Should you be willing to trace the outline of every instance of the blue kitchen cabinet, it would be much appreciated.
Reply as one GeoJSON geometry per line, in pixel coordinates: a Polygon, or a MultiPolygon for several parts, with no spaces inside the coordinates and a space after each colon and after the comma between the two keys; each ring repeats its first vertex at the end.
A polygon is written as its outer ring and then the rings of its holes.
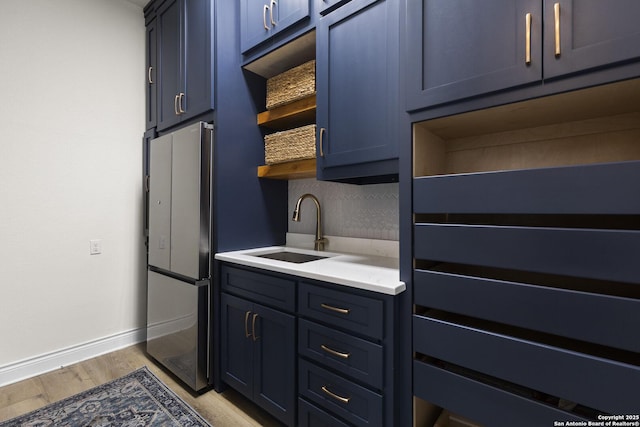
{"type": "Polygon", "coordinates": [[[399,120],[399,2],[390,0],[353,0],[319,20],[316,33],[317,145],[317,179],[345,181],[375,177],[392,181],[397,174],[397,132],[399,120]]]}
{"type": "Polygon", "coordinates": [[[221,364],[222,378],[226,383],[242,393],[271,414],[287,425],[294,425],[296,408],[295,368],[296,352],[296,323],[295,316],[284,311],[266,306],[268,304],[293,311],[296,301],[292,298],[280,301],[279,296],[295,293],[295,282],[244,270],[224,267],[222,271],[221,318],[221,364]],[[260,304],[253,301],[259,301],[265,304],[260,304]],[[292,306],[286,302],[291,300],[292,306]]]}
{"type": "Polygon", "coordinates": [[[398,297],[254,268],[221,262],[220,272],[221,308],[221,378],[225,383],[241,392],[287,425],[313,426],[326,425],[387,426],[404,425],[404,417],[399,408],[410,396],[404,394],[396,373],[404,358],[399,354],[397,334],[404,327],[396,322],[398,297]]]}
{"type": "Polygon", "coordinates": [[[604,2],[596,0],[544,0],[544,11],[545,32],[544,37],[544,75],[545,79],[619,63],[640,58],[640,27],[637,22],[640,15],[640,2],[632,0],[616,0],[604,2]],[[558,19],[558,32],[555,31],[556,14],[558,19]],[[556,39],[558,43],[558,49],[556,52],[556,39]]]}
{"type": "MultiPolygon", "coordinates": [[[[631,61],[640,58],[640,34],[635,19],[640,13],[640,3],[630,0],[599,1],[543,0],[494,0],[483,2],[468,0],[424,0],[406,2],[406,60],[407,110],[411,111],[531,85],[538,86],[540,95],[548,95],[539,83],[631,61]]],[[[559,92],[584,86],[605,83],[618,78],[604,74],[587,81],[557,85],[549,90],[559,92]]],[[[527,92],[522,98],[540,96],[533,92],[527,92]]]]}
{"type": "Polygon", "coordinates": [[[310,17],[310,0],[241,0],[240,5],[240,18],[241,50],[243,53],[269,39],[273,36],[289,28],[304,19],[310,17]]]}
{"type": "Polygon", "coordinates": [[[422,0],[407,2],[407,104],[408,110],[439,104],[542,80],[541,18],[542,5],[540,0],[494,0],[479,2],[471,0],[422,0]],[[526,24],[530,16],[530,27],[526,24]]]}
{"type": "Polygon", "coordinates": [[[158,7],[157,14],[158,50],[158,87],[157,122],[158,130],[163,130],[206,113],[213,109],[213,5],[211,0],[167,0],[158,7]]]}
{"type": "Polygon", "coordinates": [[[145,121],[147,130],[155,128],[157,124],[157,74],[158,70],[157,63],[157,30],[155,8],[155,4],[152,4],[145,8],[146,40],[146,107],[145,105],[146,116],[145,121]]]}

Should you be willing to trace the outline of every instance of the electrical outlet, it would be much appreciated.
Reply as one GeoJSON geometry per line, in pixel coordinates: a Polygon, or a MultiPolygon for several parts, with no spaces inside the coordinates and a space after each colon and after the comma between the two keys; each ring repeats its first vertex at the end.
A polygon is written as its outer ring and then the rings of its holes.
{"type": "Polygon", "coordinates": [[[90,254],[92,255],[101,254],[102,250],[102,243],[101,239],[94,239],[90,240],[90,254]]]}

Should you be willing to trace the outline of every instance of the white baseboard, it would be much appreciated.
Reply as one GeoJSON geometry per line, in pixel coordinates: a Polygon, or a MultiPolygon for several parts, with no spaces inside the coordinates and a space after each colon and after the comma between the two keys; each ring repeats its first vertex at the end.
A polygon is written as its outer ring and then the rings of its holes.
{"type": "Polygon", "coordinates": [[[0,367],[0,387],[57,369],[61,367],[73,364],[142,342],[146,340],[146,328],[139,328],[63,349],[0,367]]]}

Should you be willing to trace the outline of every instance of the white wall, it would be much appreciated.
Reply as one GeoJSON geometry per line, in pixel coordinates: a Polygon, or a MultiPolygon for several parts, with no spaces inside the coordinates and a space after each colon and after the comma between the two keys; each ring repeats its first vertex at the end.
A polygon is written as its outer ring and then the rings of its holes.
{"type": "Polygon", "coordinates": [[[136,331],[144,326],[146,314],[144,256],[144,244],[142,236],[141,140],[144,129],[144,20],[141,8],[124,0],[1,0],[0,8],[0,370],[70,348],[136,331]],[[89,239],[102,239],[103,251],[101,255],[89,255],[89,239]]]}

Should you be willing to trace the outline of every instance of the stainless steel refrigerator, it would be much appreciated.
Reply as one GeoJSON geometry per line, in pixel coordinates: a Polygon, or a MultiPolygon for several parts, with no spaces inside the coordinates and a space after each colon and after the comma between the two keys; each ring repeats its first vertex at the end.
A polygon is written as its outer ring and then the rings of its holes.
{"type": "Polygon", "coordinates": [[[197,391],[207,386],[209,382],[209,331],[211,267],[210,243],[211,239],[211,178],[213,127],[206,123],[200,122],[151,140],[149,144],[149,201],[148,218],[149,224],[148,261],[147,352],[193,389],[197,391]]]}

